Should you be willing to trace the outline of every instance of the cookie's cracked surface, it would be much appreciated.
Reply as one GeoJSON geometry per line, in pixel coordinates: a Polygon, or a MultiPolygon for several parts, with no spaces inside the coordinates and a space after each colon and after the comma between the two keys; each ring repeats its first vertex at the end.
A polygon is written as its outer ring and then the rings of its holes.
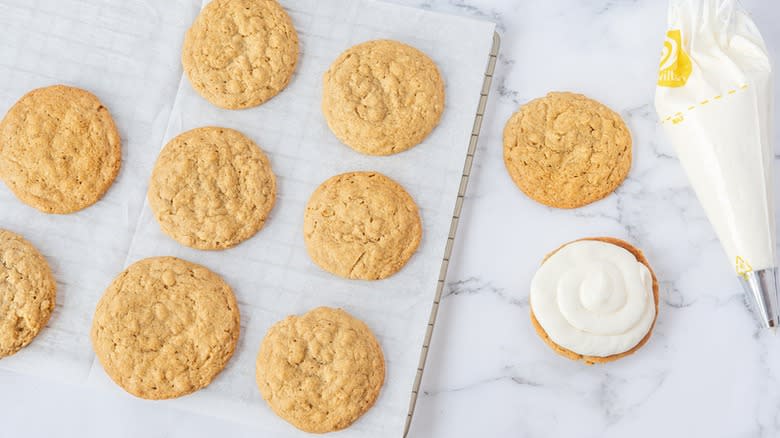
{"type": "Polygon", "coordinates": [[[56,85],[32,90],[21,98],[8,112],[0,124],[0,177],[21,201],[44,212],[64,214],[84,209],[101,199],[118,174],[121,162],[121,142],[113,120],[105,106],[92,94],[82,89],[61,85],[56,85]]]}
{"type": "Polygon", "coordinates": [[[380,345],[366,324],[340,309],[319,307],[301,316],[290,316],[272,326],[262,342],[256,364],[256,379],[261,394],[275,413],[298,428],[307,432],[322,433],[338,430],[348,427],[374,405],[384,381],[385,371],[384,357],[380,345]]]}
{"type": "Polygon", "coordinates": [[[304,217],[304,238],[309,255],[316,264],[327,271],[345,278],[372,280],[386,278],[401,269],[416,251],[422,236],[422,226],[417,206],[411,196],[396,182],[378,172],[351,172],[332,177],[321,184],[309,198],[304,217]]]}
{"type": "Polygon", "coordinates": [[[55,306],[56,296],[56,284],[48,264],[44,258],[33,245],[20,236],[7,230],[0,229],[0,358],[13,354],[30,343],[33,339],[47,323],[55,306]]]}
{"type": "Polygon", "coordinates": [[[444,106],[445,94],[443,81],[436,65],[427,55],[413,47],[392,40],[375,40],[356,45],[343,53],[336,59],[325,74],[323,80],[322,109],[329,127],[340,141],[358,151],[369,155],[388,155],[406,150],[422,142],[439,122],[444,106]]]}
{"type": "Polygon", "coordinates": [[[225,366],[233,353],[239,336],[239,313],[235,297],[231,289],[220,277],[203,266],[172,257],[154,257],[141,260],[131,265],[112,282],[98,303],[93,320],[91,335],[94,350],[106,373],[121,387],[133,395],[148,399],[168,399],[188,394],[208,385],[225,366]]]}
{"type": "Polygon", "coordinates": [[[275,178],[266,156],[255,143],[236,130],[218,127],[205,127],[194,129],[181,134],[173,139],[163,148],[154,167],[148,191],[149,204],[163,231],[182,244],[199,249],[221,249],[231,247],[251,237],[261,229],[275,202],[275,178]]]}
{"type": "Polygon", "coordinates": [[[576,208],[604,198],[618,187],[626,177],[631,167],[632,145],[630,132],[619,115],[602,104],[579,94],[564,92],[552,92],[546,96],[527,103],[507,121],[504,131],[504,159],[507,170],[514,181],[525,194],[540,203],[556,208],[576,208]]]}
{"type": "Polygon", "coordinates": [[[276,95],[288,85],[295,69],[298,57],[298,37],[290,18],[276,0],[214,0],[204,7],[185,36],[182,51],[182,63],[184,71],[194,89],[204,98],[216,106],[228,109],[241,109],[259,105],[276,95]]]}

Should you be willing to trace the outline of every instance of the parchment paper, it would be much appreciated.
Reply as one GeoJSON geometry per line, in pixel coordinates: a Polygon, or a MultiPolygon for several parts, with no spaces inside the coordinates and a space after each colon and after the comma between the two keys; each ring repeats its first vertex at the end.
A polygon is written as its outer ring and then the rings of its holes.
{"type": "Polygon", "coordinates": [[[130,263],[149,256],[172,255],[203,264],[223,276],[233,288],[239,302],[242,330],[237,351],[225,370],[210,386],[189,396],[157,403],[250,423],[273,436],[305,436],[273,414],[261,398],[254,381],[255,359],[262,337],[273,322],[321,305],[341,307],[368,323],[382,344],[387,363],[386,382],[375,407],[354,425],[336,436],[401,436],[451,220],[494,29],[494,24],[367,0],[282,0],[296,27],[301,41],[301,56],[295,76],[287,89],[261,107],[240,111],[219,110],[201,98],[181,75],[179,56],[182,36],[197,12],[198,3],[151,1],[145,2],[108,1],[104,3],[42,1],[32,10],[27,2],[0,3],[0,23],[12,30],[0,40],[0,109],[6,109],[28,89],[61,81],[93,90],[110,109],[122,133],[125,160],[119,179],[103,201],[77,214],[51,217],[20,204],[4,186],[0,191],[0,225],[25,235],[44,252],[58,277],[59,299],[51,324],[28,349],[0,362],[4,368],[122,391],[108,379],[92,353],[88,335],[95,304],[112,278],[130,263]],[[269,156],[278,184],[277,202],[266,225],[255,237],[228,251],[206,252],[183,247],[162,233],[144,200],[149,174],[160,148],[171,138],[188,129],[212,124],[237,129],[254,140],[269,156]],[[321,75],[341,52],[356,43],[377,38],[397,39],[423,50],[437,63],[446,82],[446,107],[440,124],[424,144],[391,157],[367,157],[341,144],[328,129],[320,111],[321,75]],[[306,254],[302,234],[303,210],[311,192],[327,177],[350,170],[377,170],[400,182],[420,206],[424,233],[418,252],[399,273],[386,280],[371,282],[340,279],[317,268],[306,254]],[[79,14],[66,6],[78,7],[79,14]]]}

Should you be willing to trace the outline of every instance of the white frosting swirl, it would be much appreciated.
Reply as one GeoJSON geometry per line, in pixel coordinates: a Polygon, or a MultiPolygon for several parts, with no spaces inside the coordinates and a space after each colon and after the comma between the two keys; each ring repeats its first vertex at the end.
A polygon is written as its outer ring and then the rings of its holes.
{"type": "Polygon", "coordinates": [[[604,357],[625,352],[637,345],[650,329],[654,321],[656,312],[652,276],[648,268],[636,259],[634,255],[622,247],[602,241],[584,240],[568,244],[557,251],[543,263],[531,282],[530,302],[533,314],[552,341],[565,348],[581,355],[604,357]]]}

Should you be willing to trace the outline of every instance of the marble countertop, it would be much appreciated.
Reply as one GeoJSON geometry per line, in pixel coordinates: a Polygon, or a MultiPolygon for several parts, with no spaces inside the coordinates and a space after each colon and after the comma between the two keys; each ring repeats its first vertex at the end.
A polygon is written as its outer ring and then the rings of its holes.
{"type": "MultiPolygon", "coordinates": [[[[658,123],[652,104],[657,64],[666,22],[666,2],[655,0],[566,0],[542,1],[476,0],[394,0],[399,3],[496,21],[502,41],[501,51],[437,326],[410,437],[535,437],[564,436],[607,437],[707,436],[780,437],[780,337],[756,328],[735,276],[658,123]],[[536,337],[528,317],[528,284],[543,255],[560,244],[583,236],[609,235],[625,239],[644,250],[660,280],[660,310],[651,342],[631,357],[603,366],[585,366],[556,356],[536,337]],[[634,134],[634,165],[626,182],[607,199],[577,210],[554,210],[532,202],[514,186],[503,166],[501,136],[504,123],[520,104],[554,89],[577,91],[598,99],[622,114],[634,134]]],[[[130,398],[87,390],[0,371],[0,436],[38,436],[52,433],[54,424],[59,436],[98,436],[110,429],[123,436],[257,436],[256,432],[240,425],[170,409],[130,398]]],[[[775,63],[780,60],[780,3],[766,0],[744,1],[761,29],[775,63]]],[[[780,126],[774,144],[780,146],[780,126]]]]}

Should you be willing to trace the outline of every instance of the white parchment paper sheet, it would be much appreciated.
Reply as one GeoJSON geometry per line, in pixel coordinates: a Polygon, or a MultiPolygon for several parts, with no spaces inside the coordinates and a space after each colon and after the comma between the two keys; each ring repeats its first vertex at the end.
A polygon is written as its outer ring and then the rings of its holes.
{"type": "Polygon", "coordinates": [[[283,0],[301,39],[301,56],[295,76],[287,89],[261,107],[240,111],[219,110],[198,96],[181,73],[179,54],[182,36],[196,13],[191,3],[162,2],[72,2],[88,15],[67,11],[59,1],[0,5],[0,23],[16,27],[10,40],[0,38],[0,77],[3,81],[0,108],[7,108],[29,88],[59,82],[71,83],[95,91],[112,112],[122,132],[125,160],[123,170],[106,199],[77,215],[49,217],[19,203],[5,187],[0,190],[0,226],[20,232],[41,248],[53,266],[61,289],[52,325],[26,351],[0,363],[2,367],[76,381],[84,380],[111,391],[122,391],[106,377],[93,355],[87,338],[94,306],[111,279],[127,265],[144,257],[172,255],[203,264],[223,276],[234,289],[241,310],[242,330],[237,351],[227,367],[210,386],[190,396],[158,403],[253,424],[277,437],[304,435],[277,417],[265,405],[254,383],[255,358],[261,340],[270,325],[289,314],[301,313],[320,305],[342,307],[368,324],[380,340],[387,362],[386,382],[375,408],[339,436],[401,436],[449,228],[494,30],[493,24],[366,0],[283,0]],[[263,230],[251,239],[227,251],[205,252],[183,247],[163,234],[144,201],[148,177],[159,149],[173,137],[186,130],[209,124],[237,129],[251,138],[268,154],[278,182],[277,203],[263,230]],[[339,143],[328,129],[320,112],[321,76],[330,64],[346,47],[375,38],[397,39],[423,50],[439,65],[446,83],[446,104],[441,123],[423,144],[391,157],[367,157],[339,143]],[[375,282],[343,280],[320,270],[307,256],[302,239],[303,210],[310,194],[322,181],[335,174],[355,170],[377,170],[400,182],[420,205],[424,234],[418,253],[395,277],[375,282]]]}

